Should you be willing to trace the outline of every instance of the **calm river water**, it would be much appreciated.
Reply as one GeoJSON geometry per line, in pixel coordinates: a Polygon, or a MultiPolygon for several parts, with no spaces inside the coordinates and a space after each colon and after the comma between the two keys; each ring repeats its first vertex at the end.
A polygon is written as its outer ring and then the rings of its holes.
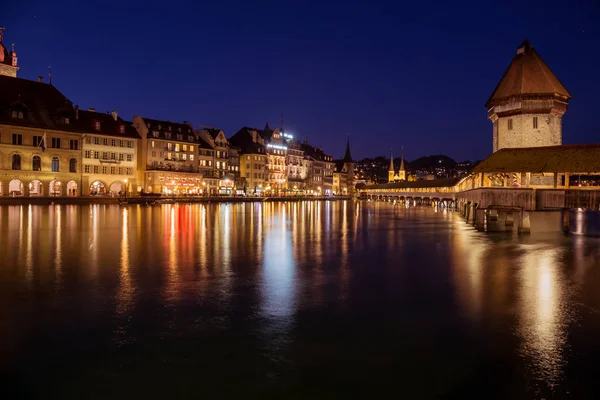
{"type": "Polygon", "coordinates": [[[455,214],[425,208],[401,208],[388,204],[341,201],[327,202],[135,206],[0,206],[0,394],[2,398],[202,398],[383,398],[588,398],[600,393],[598,380],[600,345],[600,239],[580,236],[489,234],[475,232],[455,214]]]}

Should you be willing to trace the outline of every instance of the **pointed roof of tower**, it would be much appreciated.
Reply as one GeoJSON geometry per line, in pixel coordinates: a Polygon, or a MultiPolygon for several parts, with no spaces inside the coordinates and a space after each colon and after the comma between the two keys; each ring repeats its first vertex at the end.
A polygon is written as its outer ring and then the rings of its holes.
{"type": "Polygon", "coordinates": [[[569,99],[573,97],[526,39],[517,49],[517,53],[510,64],[496,88],[486,103],[486,107],[493,106],[493,103],[507,98],[525,95],[557,95],[569,99]]]}
{"type": "Polygon", "coordinates": [[[389,171],[394,171],[394,167],[393,158],[392,150],[390,148],[390,164],[389,171]]]}
{"type": "Polygon", "coordinates": [[[350,149],[350,145],[349,134],[348,137],[346,149],[345,155],[343,160],[346,162],[353,162],[350,149]]]}
{"type": "Polygon", "coordinates": [[[402,154],[401,158],[401,162],[399,171],[405,171],[404,161],[403,154],[402,154]]]}
{"type": "Polygon", "coordinates": [[[268,123],[268,121],[266,121],[266,124],[264,128],[265,131],[270,131],[271,129],[268,123]]]}

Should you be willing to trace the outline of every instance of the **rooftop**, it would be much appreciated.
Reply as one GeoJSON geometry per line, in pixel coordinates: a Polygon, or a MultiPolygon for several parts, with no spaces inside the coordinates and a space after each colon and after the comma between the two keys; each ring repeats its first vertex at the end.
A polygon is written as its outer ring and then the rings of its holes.
{"type": "Polygon", "coordinates": [[[514,97],[533,95],[545,95],[558,96],[567,100],[573,97],[526,39],[517,50],[517,52],[496,88],[486,103],[486,107],[494,106],[494,102],[514,97]]]}
{"type": "Polygon", "coordinates": [[[600,172],[600,144],[585,144],[583,145],[567,145],[525,148],[504,148],[494,153],[474,167],[471,173],[517,173],[521,172],[542,173],[583,173],[600,172]]]}

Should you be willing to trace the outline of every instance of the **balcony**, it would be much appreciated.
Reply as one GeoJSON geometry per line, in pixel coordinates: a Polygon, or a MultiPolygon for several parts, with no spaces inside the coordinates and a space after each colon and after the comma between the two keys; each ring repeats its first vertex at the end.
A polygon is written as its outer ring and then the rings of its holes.
{"type": "Polygon", "coordinates": [[[105,164],[103,163],[110,164],[121,164],[121,160],[111,159],[99,159],[100,163],[105,164]]]}
{"type": "Polygon", "coordinates": [[[191,165],[185,166],[187,165],[174,165],[166,164],[168,165],[160,164],[152,164],[147,166],[146,170],[153,171],[153,170],[158,171],[166,171],[189,172],[198,172],[197,168],[193,168],[195,167],[191,165]]]}

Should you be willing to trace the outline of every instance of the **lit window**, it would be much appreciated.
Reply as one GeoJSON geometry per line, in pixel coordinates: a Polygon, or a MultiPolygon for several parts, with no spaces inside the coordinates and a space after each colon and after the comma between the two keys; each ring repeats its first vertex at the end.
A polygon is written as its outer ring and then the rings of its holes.
{"type": "Polygon", "coordinates": [[[193,152],[194,150],[194,146],[192,145],[191,144],[189,148],[190,152],[193,152]]]}

